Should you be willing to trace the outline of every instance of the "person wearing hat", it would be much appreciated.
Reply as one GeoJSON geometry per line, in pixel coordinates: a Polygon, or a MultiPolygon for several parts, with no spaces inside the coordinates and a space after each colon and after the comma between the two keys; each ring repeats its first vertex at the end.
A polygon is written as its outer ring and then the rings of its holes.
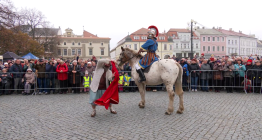
{"type": "Polygon", "coordinates": [[[39,91],[38,95],[39,93],[39,95],[43,94],[47,94],[47,89],[45,89],[46,87],[46,74],[45,76],[46,70],[46,65],[44,60],[43,59],[39,59],[38,65],[37,63],[35,67],[35,68],[37,71],[37,80],[39,91]]]}
{"type": "Polygon", "coordinates": [[[252,80],[252,85],[254,88],[254,92],[256,93],[260,93],[261,91],[261,86],[262,74],[262,70],[261,72],[262,68],[261,61],[257,60],[255,61],[255,65],[253,66],[252,67],[249,71],[251,71],[252,75],[251,74],[252,80]]]}
{"type": "Polygon", "coordinates": [[[24,88],[25,90],[24,93],[25,91],[24,95],[30,95],[30,92],[31,88],[35,82],[36,77],[35,74],[30,67],[27,69],[27,70],[23,80],[22,81],[25,79],[25,87],[24,88]]]}
{"type": "Polygon", "coordinates": [[[81,66],[77,65],[77,61],[75,60],[74,59],[73,64],[72,66],[69,66],[69,81],[72,88],[73,91],[74,89],[74,94],[80,94],[80,85],[81,81],[80,83],[81,78],[80,71],[80,67],[81,66]]]}
{"type": "Polygon", "coordinates": [[[7,74],[7,69],[3,68],[5,69],[2,69],[2,73],[0,75],[0,86],[1,84],[0,89],[1,89],[0,91],[0,95],[4,94],[6,95],[10,94],[11,85],[12,79],[11,75],[8,73],[7,74]]]}
{"type": "Polygon", "coordinates": [[[222,65],[220,60],[216,60],[218,61],[215,61],[215,63],[213,67],[213,70],[215,70],[213,73],[213,78],[214,82],[213,82],[215,86],[215,92],[220,92],[221,86],[222,88],[222,84],[223,76],[222,71],[224,71],[224,66],[222,65]]]}
{"type": "Polygon", "coordinates": [[[60,94],[66,94],[66,93],[68,86],[68,76],[67,71],[68,73],[68,68],[64,61],[62,60],[61,59],[60,63],[56,68],[57,75],[59,82],[61,90],[60,89],[60,94]]]}
{"type": "Polygon", "coordinates": [[[84,92],[89,92],[89,90],[90,84],[92,80],[92,76],[89,76],[89,74],[87,70],[85,72],[85,76],[83,78],[83,83],[82,81],[84,88],[84,92]]]}
{"type": "Polygon", "coordinates": [[[198,81],[200,67],[199,66],[197,63],[197,60],[196,59],[192,59],[191,62],[191,63],[188,67],[189,72],[191,75],[191,88],[194,93],[195,90],[195,92],[197,91],[198,81]]]}

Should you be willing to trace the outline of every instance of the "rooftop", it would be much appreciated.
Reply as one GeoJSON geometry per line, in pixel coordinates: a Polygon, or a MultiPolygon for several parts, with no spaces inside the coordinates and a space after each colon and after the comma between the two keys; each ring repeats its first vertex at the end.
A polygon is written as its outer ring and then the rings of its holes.
{"type": "Polygon", "coordinates": [[[215,29],[196,29],[196,32],[200,33],[198,34],[209,35],[222,35],[224,34],[220,32],[215,29]]]}

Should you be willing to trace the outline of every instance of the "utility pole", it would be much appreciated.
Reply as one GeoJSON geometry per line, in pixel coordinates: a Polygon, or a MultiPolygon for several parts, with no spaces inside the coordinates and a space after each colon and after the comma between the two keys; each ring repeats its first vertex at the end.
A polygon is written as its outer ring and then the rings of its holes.
{"type": "Polygon", "coordinates": [[[193,51],[193,20],[191,18],[191,56],[190,56],[192,60],[194,55],[192,54],[194,54],[193,51]]]}

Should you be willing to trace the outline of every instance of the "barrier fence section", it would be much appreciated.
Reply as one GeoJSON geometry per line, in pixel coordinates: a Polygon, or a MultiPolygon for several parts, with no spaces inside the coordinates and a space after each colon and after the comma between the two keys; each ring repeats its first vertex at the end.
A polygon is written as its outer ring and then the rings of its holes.
{"type": "MultiPolygon", "coordinates": [[[[261,93],[261,84],[262,70],[254,69],[250,69],[246,71],[230,71],[231,73],[225,77],[225,72],[229,71],[207,70],[199,70],[191,71],[188,76],[183,77],[183,88],[184,90],[188,89],[190,91],[193,89],[200,89],[204,91],[208,91],[210,89],[220,90],[225,88],[228,91],[233,91],[233,89],[239,90],[243,89],[246,93],[252,91],[261,93]]],[[[80,72],[72,73],[74,72],[36,72],[34,78],[34,82],[30,83],[30,94],[45,93],[49,93],[53,90],[53,93],[65,93],[74,91],[74,93],[87,92],[92,81],[92,77],[91,74],[85,78],[85,74],[80,72]]],[[[0,94],[3,93],[9,94],[15,92],[25,92],[26,83],[25,72],[13,72],[9,73],[1,73],[0,90],[0,94]]],[[[124,89],[133,90],[137,91],[138,90],[133,78],[130,77],[131,71],[119,71],[121,77],[122,74],[122,84],[119,80],[119,89],[124,89]]],[[[151,88],[159,90],[165,90],[165,85],[163,84],[151,86],[149,84],[146,88],[151,88]]]]}

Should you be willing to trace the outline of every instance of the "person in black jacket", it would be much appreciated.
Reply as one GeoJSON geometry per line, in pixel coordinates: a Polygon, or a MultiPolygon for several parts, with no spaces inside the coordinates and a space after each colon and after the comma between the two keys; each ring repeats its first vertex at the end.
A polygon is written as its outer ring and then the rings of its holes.
{"type": "Polygon", "coordinates": [[[197,91],[198,80],[200,67],[199,66],[197,63],[196,59],[192,59],[191,61],[191,65],[189,65],[188,69],[190,73],[191,79],[191,88],[193,92],[196,91],[197,91]]]}
{"type": "Polygon", "coordinates": [[[250,70],[252,73],[252,86],[254,86],[254,92],[256,93],[260,93],[261,89],[262,72],[261,69],[262,71],[262,66],[260,61],[258,59],[255,63],[255,64],[250,70]]]}
{"type": "Polygon", "coordinates": [[[2,73],[0,75],[0,86],[1,84],[0,89],[1,87],[0,91],[0,95],[4,94],[6,95],[10,94],[10,90],[11,86],[10,88],[11,82],[11,78],[12,78],[10,74],[8,72],[7,74],[7,69],[2,69],[2,73]]]}
{"type": "Polygon", "coordinates": [[[72,90],[74,90],[74,94],[80,94],[80,88],[81,72],[80,67],[81,66],[77,65],[77,61],[75,60],[74,59],[73,64],[72,66],[69,66],[69,80],[72,87],[72,90]]]}
{"type": "Polygon", "coordinates": [[[53,88],[51,89],[47,89],[47,93],[45,94],[50,94],[50,93],[52,90],[54,94],[55,92],[55,84],[56,68],[54,62],[51,60],[46,66],[46,73],[47,71],[46,76],[46,88],[53,88]]]}
{"type": "Polygon", "coordinates": [[[21,84],[21,82],[23,75],[23,69],[21,65],[21,63],[19,59],[17,59],[16,61],[15,59],[15,64],[11,66],[12,67],[8,70],[12,73],[14,80],[14,89],[17,94],[18,92],[17,88],[18,90],[19,88],[19,84],[21,84]]]}

